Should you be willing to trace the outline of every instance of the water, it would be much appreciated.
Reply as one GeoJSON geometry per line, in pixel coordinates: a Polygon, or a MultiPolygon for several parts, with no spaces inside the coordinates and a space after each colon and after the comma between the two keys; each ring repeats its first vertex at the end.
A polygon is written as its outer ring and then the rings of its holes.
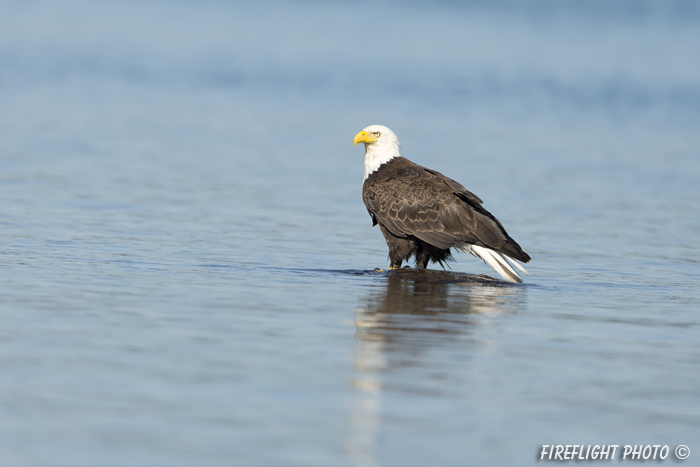
{"type": "MultiPolygon", "coordinates": [[[[700,7],[691,1],[549,2],[286,2],[282,3],[156,2],[0,2],[0,250],[2,293],[0,300],[0,457],[10,466],[532,465],[543,444],[688,444],[694,461],[700,424],[698,309],[699,292],[700,170],[700,7]],[[406,157],[452,176],[480,196],[532,258],[525,286],[443,283],[364,272],[388,265],[386,246],[361,202],[362,150],[351,146],[355,133],[371,123],[387,124],[400,136],[406,157]]],[[[461,253],[451,271],[494,275],[492,269],[461,253]]]]}

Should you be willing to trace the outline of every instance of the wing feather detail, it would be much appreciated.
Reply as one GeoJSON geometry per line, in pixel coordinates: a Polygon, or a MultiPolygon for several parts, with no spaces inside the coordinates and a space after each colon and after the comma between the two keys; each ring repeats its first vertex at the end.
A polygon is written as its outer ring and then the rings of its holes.
{"type": "Polygon", "coordinates": [[[401,238],[412,236],[441,249],[448,249],[463,244],[476,246],[494,253],[492,254],[477,249],[478,255],[508,280],[523,281],[503,256],[525,262],[531,259],[507,233],[502,225],[492,214],[482,207],[481,199],[456,182],[435,171],[425,168],[399,156],[368,177],[363,184],[363,199],[370,214],[385,228],[394,235],[401,238]]]}

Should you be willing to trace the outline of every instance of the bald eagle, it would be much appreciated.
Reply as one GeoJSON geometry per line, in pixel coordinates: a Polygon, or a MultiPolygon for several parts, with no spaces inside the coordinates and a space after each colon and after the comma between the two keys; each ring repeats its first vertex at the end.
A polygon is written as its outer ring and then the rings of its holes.
{"type": "Polygon", "coordinates": [[[403,262],[415,256],[416,267],[426,268],[430,261],[444,266],[445,261],[453,260],[450,248],[456,248],[469,253],[482,259],[496,270],[505,280],[512,282],[522,282],[522,277],[512,268],[511,263],[522,271],[528,272],[514,260],[526,263],[532,259],[507,233],[502,224],[488,211],[482,207],[482,200],[455,181],[436,171],[420,166],[401,156],[399,140],[394,132],[382,125],[370,125],[357,134],[354,141],[355,145],[365,143],[365,166],[363,186],[363,199],[374,226],[379,225],[389,248],[390,269],[399,269],[403,262]]]}

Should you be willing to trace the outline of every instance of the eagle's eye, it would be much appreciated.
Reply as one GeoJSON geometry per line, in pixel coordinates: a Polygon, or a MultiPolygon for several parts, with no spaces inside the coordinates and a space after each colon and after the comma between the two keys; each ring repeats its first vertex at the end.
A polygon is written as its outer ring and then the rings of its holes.
{"type": "Polygon", "coordinates": [[[377,137],[378,137],[382,134],[379,132],[374,132],[374,136],[377,137]]]}

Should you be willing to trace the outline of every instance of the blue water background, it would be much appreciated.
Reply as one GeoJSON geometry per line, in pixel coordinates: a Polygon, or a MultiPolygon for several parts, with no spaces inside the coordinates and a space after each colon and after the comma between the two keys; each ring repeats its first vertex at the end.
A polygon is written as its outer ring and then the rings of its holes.
{"type": "MultiPolygon", "coordinates": [[[[533,465],[543,444],[688,444],[692,458],[700,451],[700,317],[700,3],[681,0],[428,2],[23,1],[0,1],[0,458],[5,466],[254,466],[533,465]],[[523,287],[417,284],[363,271],[388,266],[386,244],[361,204],[362,149],[351,146],[355,133],[374,122],[388,125],[400,136],[404,156],[453,177],[479,196],[533,258],[523,287]]],[[[495,275],[491,268],[461,253],[451,270],[495,275]]]]}

